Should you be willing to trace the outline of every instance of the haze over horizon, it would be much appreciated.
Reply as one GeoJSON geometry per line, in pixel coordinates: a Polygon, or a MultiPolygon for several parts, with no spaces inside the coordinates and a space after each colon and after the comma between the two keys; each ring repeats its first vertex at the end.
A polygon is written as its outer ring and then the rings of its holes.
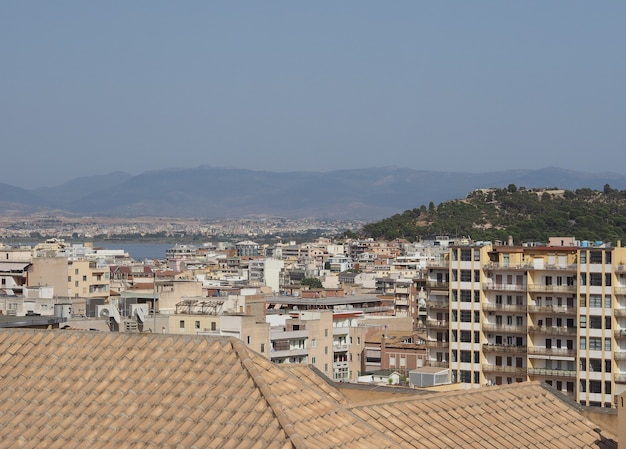
{"type": "Polygon", "coordinates": [[[73,0],[58,2],[0,2],[0,53],[2,57],[0,113],[4,171],[0,182],[28,188],[57,185],[74,178],[120,171],[136,174],[151,170],[211,166],[277,171],[317,171],[392,166],[428,170],[478,173],[514,169],[538,169],[550,166],[585,172],[626,174],[626,84],[626,26],[626,2],[591,3],[582,1],[524,2],[377,2],[363,1],[300,3],[108,2],[86,3],[73,0]]]}

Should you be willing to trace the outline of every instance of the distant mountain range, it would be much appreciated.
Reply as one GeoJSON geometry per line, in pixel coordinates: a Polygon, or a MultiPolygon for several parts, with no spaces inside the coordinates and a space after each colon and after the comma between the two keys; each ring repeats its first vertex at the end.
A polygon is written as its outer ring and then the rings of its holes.
{"type": "Polygon", "coordinates": [[[463,197],[476,188],[503,187],[513,184],[530,188],[555,187],[573,190],[580,188],[602,189],[605,184],[610,184],[612,188],[626,189],[626,176],[612,173],[595,174],[572,171],[552,167],[536,170],[512,170],[477,174],[429,171],[390,167],[332,171],[328,172],[274,172],[224,168],[198,167],[200,168],[153,171],[134,176],[122,172],[78,178],[56,187],[32,189],[24,189],[0,183],[0,216],[20,216],[38,213],[61,215],[134,217],[144,216],[212,218],[231,218],[263,215],[293,218],[379,219],[413,208],[463,197]]]}

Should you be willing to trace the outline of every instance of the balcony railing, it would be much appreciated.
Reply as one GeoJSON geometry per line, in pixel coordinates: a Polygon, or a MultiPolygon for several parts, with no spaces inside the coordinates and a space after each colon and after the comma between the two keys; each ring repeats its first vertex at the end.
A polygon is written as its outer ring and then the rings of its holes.
{"type": "Polygon", "coordinates": [[[571,306],[545,305],[528,305],[528,311],[532,313],[532,312],[536,313],[540,312],[541,313],[555,313],[572,314],[576,314],[576,307],[572,305],[571,306]]]}
{"type": "Polygon", "coordinates": [[[507,263],[503,264],[495,262],[490,262],[486,264],[482,267],[486,270],[520,270],[525,271],[533,268],[533,264],[509,264],[507,263]]]}
{"type": "Polygon", "coordinates": [[[614,377],[615,382],[620,383],[626,383],[626,374],[622,373],[616,373],[615,372],[614,377]]]}
{"type": "Polygon", "coordinates": [[[426,346],[429,348],[448,348],[449,346],[449,342],[447,341],[441,341],[429,340],[431,341],[426,341],[426,346]]]}
{"type": "Polygon", "coordinates": [[[613,311],[614,316],[619,317],[626,317],[626,308],[615,308],[613,311]]]}
{"type": "Polygon", "coordinates": [[[449,327],[449,321],[447,321],[427,320],[425,324],[427,328],[438,329],[448,329],[449,327]]]}
{"type": "Polygon", "coordinates": [[[507,373],[518,374],[522,374],[526,375],[527,371],[527,367],[506,366],[483,364],[481,369],[485,372],[507,373]]]}
{"type": "Polygon", "coordinates": [[[272,350],[270,353],[270,359],[278,358],[282,358],[294,356],[307,356],[309,352],[309,348],[300,348],[302,349],[279,350],[272,350]]]}
{"type": "Polygon", "coordinates": [[[340,361],[336,362],[333,362],[333,369],[349,368],[349,362],[347,361],[340,361]]]}
{"type": "Polygon", "coordinates": [[[449,366],[449,362],[447,361],[429,361],[428,364],[428,366],[432,367],[443,368],[448,368],[449,366]]]}
{"type": "Polygon", "coordinates": [[[526,312],[527,306],[523,304],[505,304],[487,303],[483,303],[481,308],[485,311],[498,311],[521,312],[526,312]]]}
{"type": "Polygon", "coordinates": [[[483,351],[488,352],[495,352],[518,353],[527,353],[527,347],[525,346],[508,345],[502,344],[483,344],[482,347],[483,351]]]}
{"type": "Polygon", "coordinates": [[[535,355],[543,355],[559,357],[572,357],[576,356],[576,349],[558,348],[550,348],[540,347],[534,346],[536,347],[528,347],[528,353],[530,356],[535,355]]]}
{"type": "Polygon", "coordinates": [[[626,286],[617,286],[613,287],[614,294],[625,295],[626,293],[626,286]]]}
{"type": "Polygon", "coordinates": [[[613,355],[614,360],[620,361],[621,360],[626,360],[626,351],[615,351],[613,355]]]}
{"type": "Polygon", "coordinates": [[[402,299],[395,299],[394,301],[394,305],[399,306],[408,306],[409,304],[409,300],[405,298],[400,298],[402,299]]]}
{"type": "Polygon", "coordinates": [[[491,324],[487,323],[482,325],[483,331],[488,332],[512,333],[521,334],[525,334],[527,329],[526,326],[520,325],[496,324],[491,324]]]}
{"type": "Polygon", "coordinates": [[[553,335],[575,335],[577,331],[577,327],[567,327],[545,326],[528,326],[528,333],[532,334],[543,333],[553,335]]]}
{"type": "Polygon", "coordinates": [[[446,309],[446,311],[449,307],[449,301],[445,300],[427,300],[426,304],[429,308],[434,309],[446,309]]]}
{"type": "Polygon", "coordinates": [[[614,332],[614,336],[617,338],[623,339],[626,338],[626,329],[616,329],[614,332]]]}
{"type": "Polygon", "coordinates": [[[500,284],[490,282],[481,284],[484,290],[505,291],[516,291],[520,292],[526,291],[527,286],[524,284],[520,285],[514,284],[500,284]]]}
{"type": "Polygon", "coordinates": [[[556,377],[567,377],[576,378],[576,371],[562,370],[555,369],[535,368],[528,368],[528,375],[534,375],[556,377]]]}
{"type": "Polygon", "coordinates": [[[432,289],[443,289],[448,290],[450,285],[449,282],[437,281],[427,281],[427,286],[432,289]]]}
{"type": "Polygon", "coordinates": [[[333,344],[332,348],[334,352],[344,352],[349,350],[349,345],[347,344],[333,344]]]}
{"type": "Polygon", "coordinates": [[[544,285],[532,284],[528,286],[528,291],[533,292],[542,292],[565,293],[575,293],[577,287],[573,286],[561,285],[562,286],[554,285],[544,285]]]}

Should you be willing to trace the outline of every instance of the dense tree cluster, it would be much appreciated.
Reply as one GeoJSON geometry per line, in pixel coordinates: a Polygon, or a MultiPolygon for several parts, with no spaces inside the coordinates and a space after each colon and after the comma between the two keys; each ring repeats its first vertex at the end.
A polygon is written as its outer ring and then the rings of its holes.
{"type": "Polygon", "coordinates": [[[511,235],[516,242],[529,241],[546,241],[549,236],[566,235],[588,240],[614,241],[626,238],[626,191],[614,190],[607,184],[602,192],[585,188],[574,191],[554,189],[528,189],[511,184],[507,188],[479,189],[468,194],[465,199],[449,201],[436,205],[422,206],[364,226],[363,236],[391,240],[399,238],[416,241],[430,235],[463,236],[485,241],[506,240],[511,235]]]}

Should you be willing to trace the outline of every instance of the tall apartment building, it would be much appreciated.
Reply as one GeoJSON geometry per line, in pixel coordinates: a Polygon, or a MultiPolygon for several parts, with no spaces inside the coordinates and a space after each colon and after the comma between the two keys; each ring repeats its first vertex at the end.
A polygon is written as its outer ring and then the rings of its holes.
{"type": "Polygon", "coordinates": [[[545,382],[584,405],[611,407],[615,396],[626,390],[626,248],[609,246],[601,243],[576,242],[572,239],[551,239],[549,245],[527,246],[476,244],[452,246],[446,259],[428,269],[429,298],[426,325],[430,364],[438,366],[449,364],[451,381],[480,386],[534,380],[545,382]]]}
{"type": "Polygon", "coordinates": [[[307,363],[313,365],[333,381],[350,382],[356,381],[361,369],[361,357],[364,348],[366,328],[358,325],[358,319],[364,316],[362,311],[337,311],[321,310],[292,311],[282,326],[273,326],[270,331],[271,350],[270,359],[275,363],[307,363]]]}

